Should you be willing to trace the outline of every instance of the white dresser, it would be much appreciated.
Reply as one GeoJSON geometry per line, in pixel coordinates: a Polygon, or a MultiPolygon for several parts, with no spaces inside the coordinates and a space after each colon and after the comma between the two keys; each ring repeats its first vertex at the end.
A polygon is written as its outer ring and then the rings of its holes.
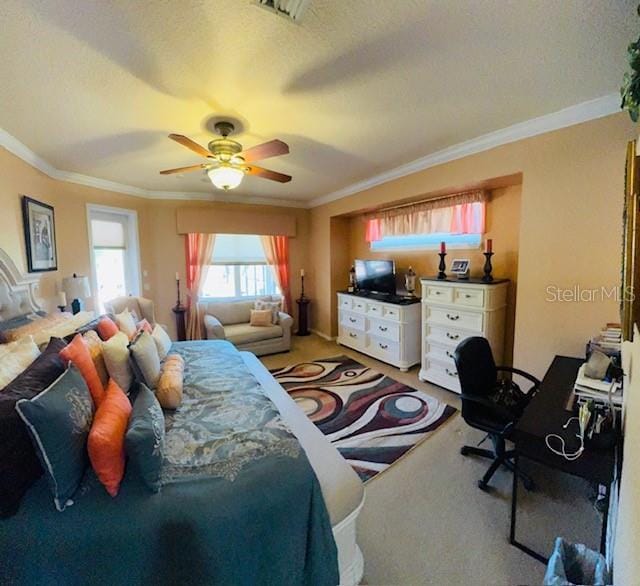
{"type": "Polygon", "coordinates": [[[338,343],[369,355],[406,371],[413,365],[420,363],[421,303],[397,304],[369,299],[346,293],[338,293],[338,318],[339,328],[338,343]]]}
{"type": "Polygon", "coordinates": [[[503,280],[488,284],[478,280],[461,281],[453,280],[421,279],[422,291],[422,363],[419,378],[460,393],[460,385],[453,356],[454,350],[461,341],[472,336],[482,336],[489,341],[496,363],[501,365],[504,345],[505,314],[509,281],[503,280]]]}

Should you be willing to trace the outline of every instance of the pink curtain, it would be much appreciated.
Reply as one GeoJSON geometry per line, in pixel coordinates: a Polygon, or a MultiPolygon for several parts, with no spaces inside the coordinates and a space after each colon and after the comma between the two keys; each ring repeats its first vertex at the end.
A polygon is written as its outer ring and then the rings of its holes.
{"type": "Polygon", "coordinates": [[[187,298],[188,318],[186,335],[188,340],[199,340],[205,338],[203,319],[199,305],[199,300],[202,286],[205,280],[211,262],[215,238],[214,234],[191,233],[186,235],[185,241],[187,298]]]}
{"type": "Polygon", "coordinates": [[[266,235],[262,235],[261,239],[267,261],[272,270],[277,283],[282,293],[283,299],[283,311],[290,312],[292,307],[291,301],[290,286],[289,253],[289,240],[287,236],[281,235],[272,236],[266,235]]]}
{"type": "Polygon", "coordinates": [[[453,206],[452,211],[450,234],[482,234],[485,232],[486,208],[485,202],[476,202],[474,203],[467,203],[453,206]]]}
{"type": "Polygon", "coordinates": [[[371,219],[366,222],[366,230],[365,237],[367,242],[372,242],[377,241],[382,239],[382,228],[380,219],[371,219]]]}

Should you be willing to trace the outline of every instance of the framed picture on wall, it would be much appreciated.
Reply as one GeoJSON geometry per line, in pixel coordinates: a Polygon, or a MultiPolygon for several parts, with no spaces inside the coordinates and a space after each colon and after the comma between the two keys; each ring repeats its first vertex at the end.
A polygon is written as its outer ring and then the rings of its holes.
{"type": "Polygon", "coordinates": [[[54,211],[53,207],[23,195],[22,200],[23,221],[26,245],[28,272],[35,272],[53,271],[57,270],[57,254],[54,211]]]}

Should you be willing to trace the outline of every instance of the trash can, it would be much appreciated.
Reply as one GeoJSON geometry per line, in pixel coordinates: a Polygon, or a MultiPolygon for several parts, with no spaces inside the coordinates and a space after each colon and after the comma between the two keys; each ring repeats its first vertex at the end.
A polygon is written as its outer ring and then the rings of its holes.
{"type": "Polygon", "coordinates": [[[558,536],[555,542],[553,551],[549,559],[544,579],[544,586],[566,586],[579,585],[610,586],[612,582],[609,574],[604,556],[582,544],[573,544],[558,536]]]}

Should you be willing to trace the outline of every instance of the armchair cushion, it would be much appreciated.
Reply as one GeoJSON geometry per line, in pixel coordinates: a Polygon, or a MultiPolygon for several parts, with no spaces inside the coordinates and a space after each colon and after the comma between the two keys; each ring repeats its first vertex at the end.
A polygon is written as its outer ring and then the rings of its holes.
{"type": "Polygon", "coordinates": [[[268,339],[279,338],[283,336],[283,329],[280,325],[264,326],[252,326],[248,323],[228,325],[224,329],[226,339],[236,345],[241,345],[268,339]]]}

